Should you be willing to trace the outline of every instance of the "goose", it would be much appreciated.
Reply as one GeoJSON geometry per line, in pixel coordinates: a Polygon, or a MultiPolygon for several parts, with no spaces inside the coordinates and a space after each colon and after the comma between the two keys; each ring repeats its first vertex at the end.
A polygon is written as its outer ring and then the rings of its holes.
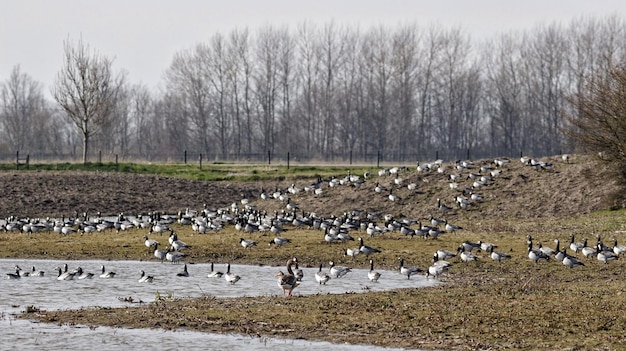
{"type": "Polygon", "coordinates": [[[451,265],[450,263],[444,260],[439,260],[437,253],[436,252],[433,256],[433,263],[430,267],[429,265],[426,276],[427,278],[431,276],[435,278],[437,278],[446,271],[451,265]]]}
{"type": "Polygon", "coordinates": [[[556,245],[555,252],[555,257],[558,261],[562,261],[565,257],[565,255],[563,251],[561,251],[560,245],[560,241],[557,239],[554,240],[554,241],[556,245]]]}
{"type": "Polygon", "coordinates": [[[501,262],[501,261],[510,259],[513,257],[509,254],[493,251],[493,247],[489,247],[489,249],[485,251],[489,253],[492,260],[494,261],[501,262]]]}
{"type": "Polygon", "coordinates": [[[43,277],[45,272],[41,270],[36,270],[34,266],[33,266],[31,271],[30,276],[34,276],[43,277]]]}
{"type": "Polygon", "coordinates": [[[456,256],[456,253],[452,252],[448,250],[442,249],[438,249],[435,254],[437,255],[439,261],[440,260],[446,260],[448,259],[456,256]]]}
{"type": "Polygon", "coordinates": [[[181,277],[189,277],[189,274],[187,268],[187,264],[184,264],[183,271],[176,274],[176,276],[181,277]]]}
{"type": "Polygon", "coordinates": [[[422,272],[422,269],[415,267],[408,267],[404,266],[404,260],[403,258],[399,258],[399,270],[402,275],[406,275],[408,280],[409,278],[410,280],[411,275],[421,272],[422,272]]]}
{"type": "Polygon", "coordinates": [[[353,258],[354,258],[360,254],[362,252],[358,249],[360,248],[347,248],[345,251],[345,256],[349,256],[353,258]]]}
{"type": "Polygon", "coordinates": [[[377,282],[381,275],[379,272],[375,271],[374,270],[374,261],[372,260],[370,260],[370,271],[368,272],[368,276],[369,280],[373,282],[377,282]]]}
{"type": "Polygon", "coordinates": [[[162,263],[166,258],[167,252],[167,250],[158,250],[158,245],[160,244],[156,243],[154,249],[154,256],[159,259],[160,259],[162,263]]]}
{"type": "Polygon", "coordinates": [[[569,246],[570,250],[571,250],[576,253],[580,252],[585,245],[579,242],[575,242],[574,238],[574,234],[571,234],[570,237],[570,244],[569,246]]]}
{"type": "Polygon", "coordinates": [[[395,202],[399,200],[399,197],[396,195],[392,193],[393,188],[389,189],[388,199],[393,202],[395,202]]]}
{"type": "Polygon", "coordinates": [[[211,262],[211,270],[208,275],[209,278],[219,278],[223,276],[223,273],[219,271],[215,271],[214,268],[214,264],[215,263],[211,262]]]}
{"type": "Polygon", "coordinates": [[[316,281],[321,285],[325,285],[331,278],[329,274],[323,271],[322,272],[323,264],[324,263],[320,263],[319,269],[317,273],[316,271],[315,277],[316,281]]]}
{"type": "Polygon", "coordinates": [[[465,262],[475,261],[479,258],[470,252],[472,251],[465,251],[464,252],[463,247],[461,244],[458,249],[458,254],[459,254],[462,261],[465,262]]]}
{"type": "Polygon", "coordinates": [[[291,297],[293,289],[299,285],[300,283],[291,268],[297,261],[296,258],[292,258],[286,263],[287,273],[281,272],[283,271],[278,271],[275,275],[277,278],[277,282],[278,286],[282,288],[284,297],[291,297]]]}
{"type": "Polygon", "coordinates": [[[622,245],[618,245],[617,239],[614,238],[613,241],[614,245],[613,248],[613,252],[618,256],[626,252],[626,246],[622,245]]]}
{"type": "Polygon", "coordinates": [[[535,263],[536,263],[540,262],[538,261],[543,259],[544,260],[549,261],[549,256],[544,253],[540,250],[532,247],[532,242],[530,239],[528,242],[528,257],[535,263]]]}
{"type": "Polygon", "coordinates": [[[270,239],[269,245],[275,245],[278,247],[291,242],[291,239],[286,238],[282,237],[276,237],[271,240],[270,239]]]}
{"type": "Polygon", "coordinates": [[[146,274],[143,270],[140,271],[141,275],[138,281],[140,283],[146,282],[151,283],[152,283],[154,279],[153,276],[150,276],[146,274]]]}
{"type": "Polygon", "coordinates": [[[187,255],[183,253],[174,251],[173,252],[169,246],[166,249],[165,259],[171,262],[172,263],[177,263],[184,259],[187,255]]]}
{"type": "Polygon", "coordinates": [[[334,260],[329,262],[330,268],[330,276],[333,278],[340,278],[346,275],[347,273],[351,272],[351,268],[340,266],[335,266],[334,260]]]}
{"type": "Polygon", "coordinates": [[[294,271],[294,275],[298,281],[302,281],[304,275],[303,270],[299,268],[299,265],[296,259],[294,257],[295,266],[294,271]]]}
{"type": "Polygon", "coordinates": [[[179,251],[187,249],[191,248],[188,244],[178,239],[177,235],[173,230],[170,235],[170,242],[171,246],[175,251],[179,251]]]}
{"type": "Polygon", "coordinates": [[[583,246],[580,251],[581,251],[586,258],[588,258],[596,254],[596,248],[591,247],[587,246],[587,238],[583,239],[583,246]]]}
{"type": "Polygon", "coordinates": [[[252,240],[245,240],[244,238],[240,238],[240,244],[246,249],[255,246],[257,246],[257,242],[252,240]]]}
{"type": "Polygon", "coordinates": [[[156,248],[159,244],[159,242],[153,239],[149,239],[147,235],[145,235],[144,238],[144,243],[147,248],[148,248],[149,252],[153,249],[151,248],[156,248]]]}
{"type": "Polygon", "coordinates": [[[58,273],[57,280],[73,280],[74,277],[76,273],[74,272],[68,272],[67,270],[63,271],[60,267],[57,267],[58,273]]]}
{"type": "Polygon", "coordinates": [[[15,267],[17,273],[22,277],[29,277],[30,275],[30,271],[25,271],[21,269],[22,268],[17,265],[15,267]]]}
{"type": "Polygon", "coordinates": [[[492,243],[479,241],[477,243],[479,246],[480,250],[487,252],[490,252],[497,248],[498,246],[492,243]]]}
{"type": "Polygon", "coordinates": [[[543,253],[547,255],[552,256],[555,254],[555,250],[554,250],[551,248],[547,247],[543,247],[541,242],[538,242],[538,249],[543,252],[543,253]]]}
{"type": "Polygon", "coordinates": [[[233,284],[234,284],[239,281],[241,277],[235,274],[230,272],[230,263],[228,263],[227,266],[227,270],[225,274],[224,273],[224,278],[228,283],[233,284]]]}
{"type": "Polygon", "coordinates": [[[575,266],[584,266],[584,263],[581,262],[577,260],[577,258],[571,255],[567,254],[566,249],[568,248],[564,247],[561,252],[562,258],[563,256],[562,263],[562,264],[571,268],[575,266]]]}
{"type": "Polygon", "coordinates": [[[361,237],[358,238],[359,242],[359,251],[364,254],[368,257],[371,254],[380,253],[381,251],[379,249],[364,245],[363,240],[361,237]]]}
{"type": "Polygon", "coordinates": [[[104,264],[103,266],[102,264],[101,269],[101,273],[99,277],[102,278],[112,278],[114,277],[116,273],[111,271],[107,271],[106,272],[104,264]]]}
{"type": "Polygon", "coordinates": [[[610,261],[616,260],[618,259],[618,255],[617,255],[612,251],[608,251],[602,250],[602,248],[601,243],[598,243],[597,248],[597,260],[602,262],[606,264],[610,261]]]}
{"type": "MultiPolygon", "coordinates": [[[[16,280],[16,279],[20,279],[21,277],[19,269],[16,268],[15,273],[7,273],[7,279],[16,280]]],[[[61,269],[59,267],[59,273],[61,273],[61,269]]]]}
{"type": "Polygon", "coordinates": [[[440,212],[444,212],[444,213],[449,211],[452,210],[452,207],[446,205],[441,203],[441,202],[440,198],[437,198],[437,208],[440,212]]]}
{"type": "Polygon", "coordinates": [[[482,243],[475,243],[466,240],[461,244],[460,244],[458,249],[457,250],[457,254],[460,248],[461,249],[464,251],[470,252],[474,250],[475,249],[481,249],[482,243]]]}
{"type": "Polygon", "coordinates": [[[447,219],[445,219],[444,222],[444,227],[446,231],[451,232],[455,232],[455,231],[463,229],[461,226],[456,225],[448,223],[447,219]]]}
{"type": "Polygon", "coordinates": [[[325,230],[324,235],[324,239],[327,243],[331,244],[335,242],[339,242],[340,240],[337,235],[330,232],[329,227],[326,227],[325,230]]]}
{"type": "Polygon", "coordinates": [[[76,271],[76,275],[79,280],[88,279],[92,279],[94,275],[94,273],[86,272],[83,271],[82,267],[78,267],[76,271]]]}

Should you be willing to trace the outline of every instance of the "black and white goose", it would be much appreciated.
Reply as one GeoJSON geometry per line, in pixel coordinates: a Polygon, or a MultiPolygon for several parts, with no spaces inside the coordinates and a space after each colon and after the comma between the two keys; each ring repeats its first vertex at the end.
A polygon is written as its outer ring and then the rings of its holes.
{"type": "Polygon", "coordinates": [[[333,278],[340,278],[344,276],[348,273],[352,271],[351,268],[342,266],[336,266],[333,260],[329,262],[330,270],[330,276],[333,278]]]}
{"type": "Polygon", "coordinates": [[[602,247],[600,243],[598,243],[597,246],[597,260],[602,262],[606,264],[611,261],[616,260],[618,259],[618,255],[616,255],[613,251],[603,250],[602,251],[602,247]]]}
{"type": "Polygon", "coordinates": [[[138,280],[139,283],[144,283],[144,282],[148,283],[152,283],[154,281],[154,277],[146,274],[145,271],[141,270],[140,273],[141,274],[139,279],[138,280]]]}
{"type": "Polygon", "coordinates": [[[105,267],[103,264],[101,267],[101,273],[99,277],[109,279],[107,278],[112,278],[117,274],[114,272],[110,271],[106,271],[105,267]]]}
{"type": "Polygon", "coordinates": [[[76,270],[76,275],[75,277],[80,280],[87,279],[92,279],[94,275],[94,273],[88,272],[83,271],[82,267],[78,267],[76,270]]]}
{"type": "Polygon", "coordinates": [[[576,266],[584,266],[584,263],[581,262],[574,256],[567,254],[566,249],[568,248],[564,247],[561,251],[562,257],[562,264],[568,267],[572,268],[576,266]]]}
{"type": "Polygon", "coordinates": [[[374,261],[372,260],[370,260],[370,269],[368,273],[368,279],[373,282],[378,282],[379,279],[381,275],[380,273],[374,270],[374,261]]]}
{"type": "Polygon", "coordinates": [[[493,247],[489,247],[489,249],[485,251],[489,253],[490,257],[493,261],[501,262],[501,261],[510,259],[513,257],[509,254],[504,253],[502,252],[498,252],[493,250],[493,247]]]}
{"type": "Polygon", "coordinates": [[[241,246],[245,248],[246,249],[255,246],[257,246],[257,242],[253,240],[247,240],[243,238],[240,238],[240,242],[241,246]]]}
{"type": "Polygon", "coordinates": [[[241,278],[240,276],[230,272],[230,263],[228,263],[227,266],[227,270],[225,274],[224,273],[224,278],[228,283],[233,284],[234,284],[240,280],[241,278]]]}
{"type": "Polygon", "coordinates": [[[316,272],[315,277],[316,281],[321,285],[325,285],[331,278],[329,274],[323,271],[322,272],[323,265],[321,262],[319,268],[318,272],[316,272]]]}
{"type": "Polygon", "coordinates": [[[419,273],[423,271],[421,268],[415,267],[410,267],[404,266],[404,260],[403,258],[399,258],[399,270],[402,275],[406,275],[409,280],[412,274],[413,275],[419,273]]]}
{"type": "Polygon", "coordinates": [[[219,271],[215,271],[214,268],[214,264],[215,263],[211,262],[211,269],[209,273],[208,274],[208,278],[219,278],[223,276],[223,273],[219,271]]]}
{"type": "Polygon", "coordinates": [[[367,256],[368,256],[371,254],[380,253],[381,251],[379,249],[364,245],[363,239],[360,237],[358,238],[359,244],[359,251],[367,256]]]}
{"type": "Polygon", "coordinates": [[[544,260],[549,261],[550,257],[540,250],[536,248],[533,248],[531,239],[528,242],[528,255],[529,259],[533,261],[534,263],[538,263],[540,260],[544,260]]]}
{"type": "Polygon", "coordinates": [[[189,277],[189,273],[187,268],[187,264],[184,264],[183,270],[182,272],[178,272],[177,275],[179,277],[189,277]]]}

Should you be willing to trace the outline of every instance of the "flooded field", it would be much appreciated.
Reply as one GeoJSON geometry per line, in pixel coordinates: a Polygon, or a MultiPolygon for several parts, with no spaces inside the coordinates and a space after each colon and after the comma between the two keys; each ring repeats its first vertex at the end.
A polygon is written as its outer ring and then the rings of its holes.
{"type": "MultiPolygon", "coordinates": [[[[152,302],[157,296],[178,298],[208,295],[219,297],[282,295],[282,291],[276,283],[274,275],[279,269],[285,271],[285,267],[231,265],[231,272],[242,277],[236,284],[230,284],[223,278],[209,278],[210,264],[187,264],[188,277],[177,276],[183,270],[184,264],[130,261],[88,261],[16,260],[2,259],[0,263],[0,271],[4,273],[0,285],[2,293],[0,297],[0,326],[4,331],[0,336],[0,343],[27,349],[40,349],[43,345],[47,349],[118,349],[122,347],[141,347],[165,349],[172,349],[184,343],[185,348],[199,348],[247,350],[264,349],[282,350],[296,346],[307,348],[320,348],[332,350],[377,350],[382,349],[368,346],[339,345],[298,340],[255,338],[238,335],[218,335],[185,331],[170,331],[143,329],[116,329],[61,326],[15,319],[12,315],[33,306],[44,310],[61,309],[74,309],[93,306],[113,307],[122,306],[136,306],[141,302],[152,302]],[[58,267],[62,269],[66,263],[69,271],[81,267],[83,271],[95,274],[92,279],[57,280],[58,267]],[[44,277],[32,276],[10,279],[8,273],[15,273],[16,264],[24,271],[44,271],[44,277]],[[155,278],[152,283],[138,281],[142,271],[155,278]],[[102,266],[109,272],[114,272],[115,276],[109,279],[101,278],[102,266]]],[[[370,270],[354,269],[342,278],[332,279],[325,285],[319,285],[313,277],[318,268],[303,268],[304,276],[302,283],[294,291],[294,295],[356,293],[410,287],[421,287],[436,284],[435,280],[419,275],[412,276],[410,280],[397,272],[380,270],[381,277],[378,283],[369,282],[367,274],[370,270]]],[[[214,271],[226,272],[226,264],[214,264],[214,271]]]]}

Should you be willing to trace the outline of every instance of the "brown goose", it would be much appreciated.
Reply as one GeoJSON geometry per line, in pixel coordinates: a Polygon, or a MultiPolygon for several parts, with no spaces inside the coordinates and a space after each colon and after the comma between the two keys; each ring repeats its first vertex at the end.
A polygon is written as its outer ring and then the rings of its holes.
{"type": "Polygon", "coordinates": [[[286,265],[287,270],[286,274],[279,270],[275,275],[277,278],[277,283],[283,290],[283,296],[290,297],[292,294],[293,289],[299,285],[299,282],[293,272],[291,266],[297,263],[297,259],[293,258],[288,261],[286,265]]]}

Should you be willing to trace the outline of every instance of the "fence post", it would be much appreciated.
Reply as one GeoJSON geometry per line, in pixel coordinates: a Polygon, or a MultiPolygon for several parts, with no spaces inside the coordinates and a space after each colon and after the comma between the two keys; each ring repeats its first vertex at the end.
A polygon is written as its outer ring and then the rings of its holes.
{"type": "Polygon", "coordinates": [[[439,158],[439,153],[437,149],[436,151],[436,155],[435,160],[438,160],[439,158]]]}
{"type": "Polygon", "coordinates": [[[27,154],[26,161],[26,167],[28,171],[29,169],[29,154],[27,154]]]}
{"type": "Polygon", "coordinates": [[[20,150],[16,151],[16,169],[19,170],[19,151],[20,150]]]}
{"type": "Polygon", "coordinates": [[[287,155],[287,169],[291,168],[290,167],[290,152],[288,152],[287,155]]]}
{"type": "Polygon", "coordinates": [[[187,150],[184,150],[184,164],[187,164],[187,150]]]}
{"type": "Polygon", "coordinates": [[[200,154],[199,157],[199,169],[202,170],[202,154],[200,154]]]}
{"type": "Polygon", "coordinates": [[[115,154],[115,163],[116,171],[119,172],[118,156],[119,155],[115,154]]]}
{"type": "Polygon", "coordinates": [[[98,163],[102,163],[102,154],[101,150],[99,150],[98,161],[98,163]]]}
{"type": "Polygon", "coordinates": [[[350,149],[349,156],[349,164],[352,165],[352,151],[354,150],[350,149]]]}
{"type": "Polygon", "coordinates": [[[380,161],[381,155],[380,150],[378,150],[377,155],[377,168],[381,167],[380,166],[380,161]]]}
{"type": "Polygon", "coordinates": [[[468,147],[467,152],[467,160],[470,160],[470,150],[468,147]]]}
{"type": "Polygon", "coordinates": [[[268,165],[271,165],[271,153],[269,149],[267,153],[268,155],[268,165]]]}

